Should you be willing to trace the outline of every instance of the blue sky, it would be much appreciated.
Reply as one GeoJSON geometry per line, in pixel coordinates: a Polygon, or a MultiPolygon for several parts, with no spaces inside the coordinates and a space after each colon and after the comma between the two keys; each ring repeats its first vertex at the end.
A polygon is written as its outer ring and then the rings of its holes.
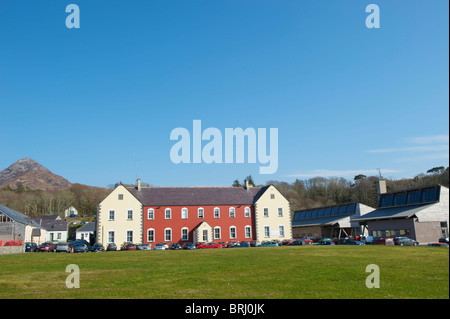
{"type": "Polygon", "coordinates": [[[233,181],[251,174],[258,184],[273,180],[291,181],[318,176],[338,176],[352,179],[356,174],[377,175],[377,169],[390,178],[412,177],[435,166],[448,165],[449,137],[449,38],[448,1],[396,1],[200,0],[93,1],[89,0],[49,1],[0,0],[0,170],[22,157],[30,157],[73,183],[103,186],[120,181],[133,184],[136,179],[136,158],[139,178],[155,186],[230,186],[233,181]],[[169,139],[172,130],[180,126],[192,131],[193,120],[202,120],[202,128],[214,127],[224,132],[225,128],[278,128],[278,171],[272,175],[259,175],[260,164],[173,164],[169,154],[174,142],[169,139]],[[367,29],[365,7],[371,3],[379,5],[381,29],[367,29]],[[80,29],[66,29],[66,5],[76,3],[80,9],[80,29]]]}

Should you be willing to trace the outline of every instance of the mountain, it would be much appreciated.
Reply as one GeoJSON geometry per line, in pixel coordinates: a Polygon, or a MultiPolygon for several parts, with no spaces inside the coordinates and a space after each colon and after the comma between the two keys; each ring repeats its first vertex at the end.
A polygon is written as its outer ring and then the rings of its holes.
{"type": "Polygon", "coordinates": [[[15,189],[21,185],[26,188],[27,187],[34,190],[43,190],[45,191],[67,189],[71,184],[69,181],[60,176],[55,174],[34,160],[29,158],[24,158],[17,161],[4,170],[0,171],[0,188],[11,187],[9,188],[15,189]]]}

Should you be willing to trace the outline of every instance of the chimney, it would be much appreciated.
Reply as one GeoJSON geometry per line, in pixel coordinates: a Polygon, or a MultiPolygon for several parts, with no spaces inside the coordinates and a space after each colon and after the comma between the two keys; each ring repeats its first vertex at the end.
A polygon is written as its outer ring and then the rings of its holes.
{"type": "Polygon", "coordinates": [[[380,195],[386,193],[387,193],[387,191],[386,180],[382,180],[380,179],[378,183],[377,192],[378,190],[378,195],[380,195]]]}
{"type": "Polygon", "coordinates": [[[140,191],[141,191],[141,180],[139,177],[137,180],[137,190],[140,191]]]}
{"type": "Polygon", "coordinates": [[[248,189],[252,186],[249,184],[249,180],[247,178],[245,181],[245,189],[249,190],[248,189]]]}

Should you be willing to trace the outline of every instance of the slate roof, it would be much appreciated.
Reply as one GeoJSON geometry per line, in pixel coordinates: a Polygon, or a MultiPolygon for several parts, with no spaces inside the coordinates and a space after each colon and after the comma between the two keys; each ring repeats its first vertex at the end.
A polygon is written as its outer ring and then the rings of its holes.
{"type": "Polygon", "coordinates": [[[263,187],[252,187],[248,189],[240,187],[147,187],[143,188],[139,191],[134,187],[126,187],[144,206],[186,206],[197,205],[201,206],[216,205],[250,205],[254,203],[270,185],[263,187]]]}
{"type": "Polygon", "coordinates": [[[67,231],[67,222],[64,220],[60,220],[45,218],[35,218],[34,221],[40,225],[48,231],[67,231]]]}
{"type": "Polygon", "coordinates": [[[96,223],[92,222],[88,222],[90,223],[87,223],[78,229],[77,228],[77,232],[92,232],[96,231],[96,223]]]}

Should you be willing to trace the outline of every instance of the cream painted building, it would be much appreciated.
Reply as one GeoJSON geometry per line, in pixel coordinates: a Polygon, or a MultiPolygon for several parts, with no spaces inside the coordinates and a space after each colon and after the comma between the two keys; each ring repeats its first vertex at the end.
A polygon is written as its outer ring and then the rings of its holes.
{"type": "Polygon", "coordinates": [[[126,187],[120,184],[99,204],[98,210],[97,233],[97,242],[105,246],[111,243],[115,243],[119,247],[125,243],[142,243],[143,226],[142,223],[142,203],[128,191],[126,187]]]}
{"type": "Polygon", "coordinates": [[[292,238],[291,214],[290,209],[290,205],[287,199],[272,185],[269,185],[262,188],[256,197],[254,202],[255,212],[256,241],[282,240],[292,238]]]}

